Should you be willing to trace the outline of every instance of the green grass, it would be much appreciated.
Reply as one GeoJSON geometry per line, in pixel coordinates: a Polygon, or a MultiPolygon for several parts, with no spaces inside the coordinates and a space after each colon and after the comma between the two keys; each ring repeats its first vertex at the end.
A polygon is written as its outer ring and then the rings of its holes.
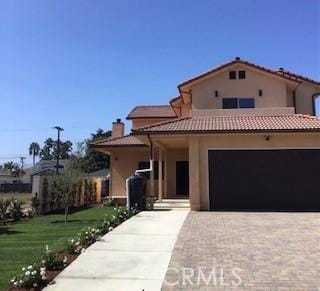
{"type": "Polygon", "coordinates": [[[55,214],[37,217],[20,223],[11,224],[7,226],[0,226],[0,291],[7,289],[9,280],[18,273],[20,272],[21,268],[34,262],[39,260],[47,244],[51,250],[58,251],[65,249],[67,240],[76,236],[79,230],[88,226],[95,226],[101,223],[106,213],[113,213],[113,207],[96,207],[79,211],[70,215],[68,224],[64,224],[64,214],[55,214]]]}

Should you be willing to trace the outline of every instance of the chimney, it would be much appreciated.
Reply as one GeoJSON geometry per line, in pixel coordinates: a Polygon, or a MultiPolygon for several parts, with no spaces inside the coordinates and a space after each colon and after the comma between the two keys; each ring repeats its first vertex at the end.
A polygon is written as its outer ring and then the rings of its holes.
{"type": "Polygon", "coordinates": [[[125,123],[121,122],[121,119],[117,119],[115,123],[114,121],[112,124],[112,138],[116,138],[123,137],[124,135],[124,124],[125,123]]]}

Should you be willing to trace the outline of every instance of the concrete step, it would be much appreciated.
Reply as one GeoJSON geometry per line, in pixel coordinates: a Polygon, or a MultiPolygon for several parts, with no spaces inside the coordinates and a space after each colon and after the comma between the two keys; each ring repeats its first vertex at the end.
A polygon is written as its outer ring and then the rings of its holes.
{"type": "Polygon", "coordinates": [[[190,203],[188,199],[163,199],[161,202],[157,201],[154,204],[154,209],[178,209],[176,208],[182,209],[186,209],[190,208],[190,203]]]}

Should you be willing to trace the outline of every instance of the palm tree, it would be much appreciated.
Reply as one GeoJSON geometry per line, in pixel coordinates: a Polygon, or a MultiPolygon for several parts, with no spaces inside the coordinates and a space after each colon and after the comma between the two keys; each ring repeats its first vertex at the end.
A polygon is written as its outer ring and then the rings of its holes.
{"type": "Polygon", "coordinates": [[[34,142],[32,142],[29,147],[29,155],[32,155],[33,157],[33,166],[35,166],[35,157],[39,155],[40,151],[40,147],[38,143],[34,142]]]}

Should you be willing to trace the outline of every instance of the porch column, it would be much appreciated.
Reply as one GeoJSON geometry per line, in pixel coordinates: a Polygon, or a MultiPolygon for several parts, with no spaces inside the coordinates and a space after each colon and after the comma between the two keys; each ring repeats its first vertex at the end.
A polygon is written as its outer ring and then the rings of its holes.
{"type": "Polygon", "coordinates": [[[190,206],[191,210],[200,210],[200,157],[199,159],[200,152],[199,141],[199,137],[195,136],[191,136],[190,138],[189,136],[189,192],[190,206]]]}
{"type": "Polygon", "coordinates": [[[162,201],[163,193],[163,177],[162,173],[163,167],[162,168],[163,158],[163,151],[160,147],[159,151],[158,168],[158,197],[160,203],[162,201]]]}
{"type": "Polygon", "coordinates": [[[168,165],[167,167],[168,161],[167,163],[168,158],[167,160],[168,155],[167,153],[167,149],[165,149],[164,152],[164,171],[163,192],[165,198],[169,197],[168,196],[168,192],[167,187],[168,189],[167,181],[168,165]]]}
{"type": "Polygon", "coordinates": [[[150,195],[151,197],[155,197],[154,176],[154,166],[155,162],[154,164],[155,154],[154,148],[153,146],[153,150],[152,154],[153,158],[152,165],[152,171],[150,173],[150,195]]]}

